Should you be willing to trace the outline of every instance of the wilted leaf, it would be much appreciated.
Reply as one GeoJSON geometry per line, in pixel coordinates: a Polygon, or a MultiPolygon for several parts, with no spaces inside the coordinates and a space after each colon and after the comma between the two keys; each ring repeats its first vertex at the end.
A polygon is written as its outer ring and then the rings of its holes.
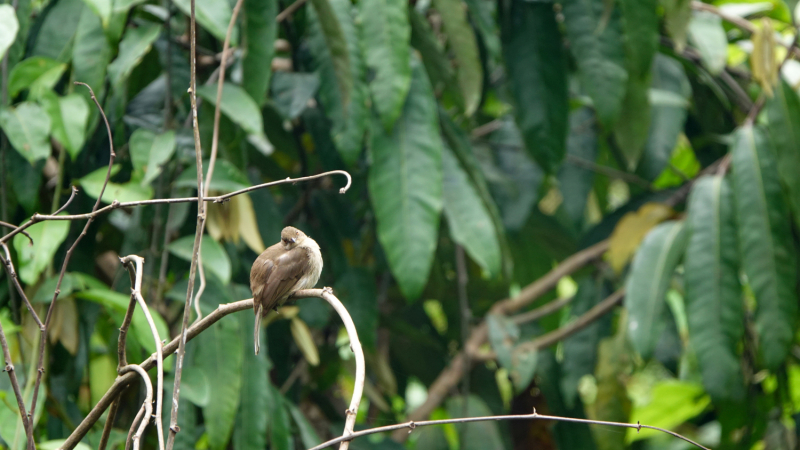
{"type": "Polygon", "coordinates": [[[758,82],[768,97],[772,97],[773,91],[773,86],[777,85],[778,77],[778,63],[776,60],[775,48],[776,50],[775,33],[769,18],[763,18],[760,26],[756,28],[751,38],[753,45],[753,49],[750,56],[751,69],[754,80],[758,82]]]}
{"type": "Polygon", "coordinates": [[[410,300],[415,299],[420,295],[427,281],[438,234],[439,215],[442,207],[442,170],[441,161],[442,145],[439,135],[435,100],[421,65],[415,61],[411,89],[398,124],[391,133],[386,133],[385,128],[373,125],[371,151],[373,163],[368,175],[368,187],[377,222],[377,233],[393,273],[405,297],[410,300]],[[397,170],[403,166],[407,170],[397,170]]]}
{"type": "Polygon", "coordinates": [[[365,53],[367,66],[376,73],[369,86],[373,97],[373,105],[380,115],[382,124],[390,132],[395,122],[400,116],[410,88],[412,75],[409,45],[410,35],[410,27],[408,22],[406,2],[399,0],[373,0],[358,3],[361,22],[361,40],[365,53]]]}
{"type": "Polygon", "coordinates": [[[127,80],[133,70],[142,60],[158,37],[161,30],[159,26],[153,25],[144,25],[136,28],[128,29],[119,45],[119,53],[117,57],[108,67],[108,71],[109,77],[113,86],[119,86],[127,80]]]}
{"type": "Polygon", "coordinates": [[[0,107],[0,125],[14,148],[21,155],[32,164],[37,160],[45,158],[50,155],[51,149],[49,139],[51,121],[45,110],[36,104],[29,102],[24,102],[14,107],[0,107]]]}
{"type": "Polygon", "coordinates": [[[605,257],[616,272],[620,273],[634,254],[642,241],[651,228],[670,217],[673,213],[672,209],[664,204],[656,203],[645,203],[638,211],[627,213],[620,219],[610,237],[609,249],[605,257]]]}
{"type": "MultiPolygon", "coordinates": [[[[60,342],[63,347],[74,357],[77,353],[79,344],[78,323],[78,313],[76,304],[74,298],[64,298],[57,301],[54,308],[48,337],[51,343],[60,342]]],[[[116,369],[114,374],[116,377],[116,369]]]]}
{"type": "Polygon", "coordinates": [[[319,354],[311,332],[305,322],[296,317],[291,320],[290,326],[293,339],[302,353],[307,362],[312,366],[317,366],[319,363],[319,354]]]}
{"type": "Polygon", "coordinates": [[[14,248],[18,256],[17,269],[19,277],[25,284],[31,285],[37,282],[39,276],[53,259],[57,250],[68,234],[70,221],[51,220],[34,224],[26,230],[33,240],[34,244],[31,244],[27,237],[20,234],[15,235],[13,239],[14,248]]]}

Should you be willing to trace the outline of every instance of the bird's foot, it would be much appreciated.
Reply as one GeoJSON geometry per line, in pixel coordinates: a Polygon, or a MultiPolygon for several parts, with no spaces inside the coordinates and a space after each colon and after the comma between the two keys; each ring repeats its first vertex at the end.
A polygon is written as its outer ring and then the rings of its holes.
{"type": "Polygon", "coordinates": [[[333,294],[333,290],[332,287],[326,287],[328,286],[324,287],[323,286],[322,292],[325,293],[329,294],[333,294]]]}

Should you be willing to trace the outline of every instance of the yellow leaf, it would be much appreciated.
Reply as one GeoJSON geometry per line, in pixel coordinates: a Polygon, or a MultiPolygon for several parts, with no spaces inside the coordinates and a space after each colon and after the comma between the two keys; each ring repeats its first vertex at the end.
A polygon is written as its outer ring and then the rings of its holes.
{"type": "Polygon", "coordinates": [[[207,227],[212,238],[218,241],[222,240],[238,242],[239,236],[239,221],[240,223],[239,209],[236,205],[240,196],[232,198],[229,202],[223,203],[209,203],[207,213],[207,227]]]}
{"type": "Polygon", "coordinates": [[[552,216],[556,212],[563,201],[563,197],[560,191],[557,186],[552,186],[544,197],[540,201],[538,205],[540,211],[546,215],[552,216]]]}
{"type": "Polygon", "coordinates": [[[231,202],[236,201],[234,206],[238,209],[239,225],[239,232],[248,247],[259,255],[265,248],[257,223],[253,205],[251,198],[246,195],[241,195],[233,198],[231,202]]]}
{"type": "Polygon", "coordinates": [[[319,356],[317,347],[313,339],[311,332],[303,320],[295,317],[291,321],[290,329],[293,337],[308,363],[313,366],[317,366],[319,363],[319,356]]]}
{"type": "Polygon", "coordinates": [[[76,304],[73,298],[69,298],[59,299],[56,303],[51,320],[51,325],[49,333],[50,342],[53,343],[59,341],[70,354],[74,356],[77,352],[79,343],[78,326],[78,316],[76,304]]]}
{"type": "Polygon", "coordinates": [[[658,203],[645,203],[638,211],[626,213],[617,224],[610,238],[609,248],[605,257],[616,273],[620,273],[630,260],[641,242],[651,228],[673,215],[673,211],[669,206],[658,203]]]}
{"type": "Polygon", "coordinates": [[[769,18],[764,18],[761,23],[761,27],[756,27],[755,31],[752,36],[753,48],[750,58],[751,68],[753,77],[761,86],[767,96],[772,97],[773,93],[773,86],[777,84],[778,78],[778,64],[775,52],[776,44],[775,37],[775,33],[769,18]]]}
{"type": "Polygon", "coordinates": [[[117,376],[116,369],[116,360],[109,354],[104,354],[93,357],[90,361],[89,366],[89,379],[91,399],[92,406],[94,406],[112,385],[117,376]]]}

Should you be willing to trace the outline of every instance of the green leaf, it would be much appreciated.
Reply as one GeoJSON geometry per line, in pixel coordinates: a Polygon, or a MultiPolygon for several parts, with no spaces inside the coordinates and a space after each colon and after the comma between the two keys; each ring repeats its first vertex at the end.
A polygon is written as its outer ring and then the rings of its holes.
{"type": "Polygon", "coordinates": [[[406,98],[409,92],[412,76],[409,41],[411,32],[408,20],[406,2],[399,0],[373,0],[358,3],[361,23],[361,42],[365,52],[367,66],[374,72],[374,77],[369,85],[373,100],[372,104],[379,114],[384,128],[389,132],[402,113],[406,98]]]}
{"type": "MultiPolygon", "coordinates": [[[[710,403],[710,398],[705,394],[701,385],[684,381],[666,380],[657,383],[650,391],[648,404],[635,405],[630,416],[641,423],[662,428],[669,430],[673,429],[703,412],[710,403]]],[[[659,434],[658,430],[643,429],[638,432],[635,428],[628,430],[625,441],[630,442],[655,436],[659,434]]]]}
{"type": "Polygon", "coordinates": [[[66,68],[66,64],[44,57],[30,57],[14,66],[9,75],[8,84],[8,92],[9,98],[14,98],[24,89],[30,88],[33,98],[38,98],[46,91],[50,89],[58,82],[66,68]]]}
{"type": "MultiPolygon", "coordinates": [[[[208,236],[203,236],[201,243],[201,248],[203,265],[207,273],[213,273],[225,285],[229,284],[231,277],[231,262],[229,256],[221,245],[208,236]]],[[[193,256],[192,253],[194,242],[194,235],[189,235],[181,238],[171,243],[168,248],[171,253],[183,260],[191,262],[193,256]]]]}
{"type": "Polygon", "coordinates": [[[91,405],[94,406],[102,397],[112,385],[117,376],[116,365],[116,358],[111,356],[108,352],[104,354],[96,355],[89,360],[88,369],[88,373],[90,392],[91,405]]]}
{"type": "Polygon", "coordinates": [[[483,76],[480,58],[474,32],[468,21],[465,5],[461,0],[434,0],[433,5],[440,12],[444,31],[449,47],[454,52],[457,69],[456,75],[464,102],[465,116],[471,116],[479,105],[481,98],[483,86],[483,76]]]}
{"type": "Polygon", "coordinates": [[[89,114],[89,107],[83,97],[79,94],[75,93],[60,97],[51,92],[47,92],[41,100],[52,122],[52,135],[68,152],[73,162],[82,149],[86,138],[86,131],[89,114]]]}
{"type": "Polygon", "coordinates": [[[181,391],[181,397],[190,401],[197,406],[204,407],[209,404],[212,387],[207,374],[200,367],[193,367],[192,370],[188,370],[182,374],[181,391]]]}
{"type": "Polygon", "coordinates": [[[520,337],[520,330],[513,320],[500,315],[490,314],[487,319],[489,341],[497,356],[498,362],[507,370],[517,392],[524,390],[530,383],[536,368],[536,353],[528,349],[518,348],[520,337]]]}
{"type": "MultiPolygon", "coordinates": [[[[244,174],[232,163],[223,159],[217,159],[213,179],[209,186],[209,191],[216,191],[225,193],[242,189],[251,186],[250,182],[244,174]]],[[[187,166],[175,182],[175,187],[197,188],[197,174],[196,165],[187,166]]],[[[207,179],[208,172],[209,160],[203,161],[204,179],[204,184],[207,179]]]]}
{"type": "MultiPolygon", "coordinates": [[[[153,199],[153,189],[149,186],[142,186],[139,181],[133,179],[130,181],[122,184],[109,181],[103,193],[102,202],[111,204],[114,200],[121,202],[129,202],[153,199]]],[[[107,167],[100,167],[77,181],[81,186],[87,195],[94,199],[98,198],[103,187],[108,169],[107,167]]],[[[111,173],[111,177],[117,174],[121,168],[120,164],[115,164],[112,168],[111,173]]]]}
{"type": "MultiPolygon", "coordinates": [[[[72,52],[73,66],[72,80],[86,83],[94,89],[96,95],[101,96],[104,88],[106,73],[111,59],[112,51],[103,29],[101,20],[87,8],[84,8],[75,37],[75,43],[72,52]]],[[[93,104],[89,90],[81,86],[75,91],[83,96],[88,104],[93,104]]]]}
{"type": "MultiPolygon", "coordinates": [[[[195,8],[196,8],[195,14],[197,23],[221,42],[225,40],[227,30],[232,14],[231,4],[226,0],[208,0],[206,1],[196,2],[195,8]]],[[[190,16],[190,0],[177,0],[173,3],[188,17],[190,16]]],[[[238,42],[238,29],[234,27],[230,42],[232,47],[236,46],[238,42]]],[[[267,44],[260,42],[259,45],[267,44]]]]}
{"type": "Polygon", "coordinates": [[[672,58],[657,54],[653,64],[652,87],[650,91],[651,115],[649,130],[644,152],[638,165],[637,172],[648,180],[655,180],[663,171],[668,164],[687,117],[688,100],[692,94],[691,86],[681,63],[672,58]]]}
{"type": "Polygon", "coordinates": [[[305,417],[300,409],[290,402],[286,402],[286,405],[299,431],[300,437],[304,447],[309,448],[319,445],[322,442],[313,426],[311,424],[305,417]]]}
{"type": "Polygon", "coordinates": [[[605,126],[609,127],[615,124],[619,116],[623,99],[625,95],[628,75],[625,65],[625,55],[619,10],[604,0],[564,0],[563,11],[567,35],[570,41],[570,48],[578,66],[579,77],[582,86],[592,100],[599,120],[605,126]],[[605,8],[613,8],[609,15],[605,8]]]}
{"type": "Polygon", "coordinates": [[[365,131],[369,123],[368,110],[369,93],[365,78],[366,67],[355,24],[352,15],[352,3],[347,0],[329,0],[340,26],[347,45],[352,83],[348,102],[343,101],[336,76],[336,63],[325,40],[325,36],[314,9],[309,9],[309,47],[315,60],[317,70],[320,75],[320,86],[318,97],[327,117],[332,123],[331,136],[337,150],[346,164],[352,165],[356,162],[362,151],[365,131]]]}
{"type": "MultiPolygon", "coordinates": [[[[50,440],[45,442],[37,443],[37,448],[44,450],[57,450],[63,447],[63,445],[66,441],[66,439],[61,439],[59,440],[50,440]]],[[[91,450],[91,446],[90,448],[86,443],[78,442],[74,448],[76,450],[91,450]]]]}
{"type": "Polygon", "coordinates": [[[309,100],[314,97],[320,84],[320,77],[315,73],[300,73],[276,72],[273,78],[272,83],[273,100],[275,104],[275,108],[287,119],[295,119],[305,110],[308,105],[309,100]]]}
{"type": "Polygon", "coordinates": [[[112,10],[112,0],[84,0],[84,2],[92,12],[100,18],[105,28],[107,26],[112,10]]]}
{"type": "Polygon", "coordinates": [[[686,306],[691,344],[696,353],[706,391],[714,399],[739,401],[744,398],[744,380],[736,348],[744,333],[744,305],[738,275],[738,254],[732,190],[726,180],[720,176],[705,176],[695,182],[688,201],[688,219],[691,235],[685,258],[686,306]]]}
{"type": "Polygon", "coordinates": [[[429,78],[435,92],[442,92],[443,101],[448,97],[452,97],[452,101],[462,109],[464,101],[457,82],[454,71],[441,43],[431,28],[430,24],[424,16],[411,6],[407,9],[411,29],[410,44],[419,52],[429,78]]]}
{"type": "Polygon", "coordinates": [[[127,80],[133,70],[150,50],[153,44],[158,37],[160,32],[160,27],[156,25],[144,25],[136,28],[128,29],[119,45],[119,53],[117,57],[108,67],[108,73],[113,86],[119,86],[127,80]]]}
{"type": "Polygon", "coordinates": [[[692,15],[691,0],[661,0],[660,2],[664,10],[664,18],[666,30],[675,43],[675,47],[677,51],[683,51],[686,44],[686,40],[688,28],[692,15]]]}
{"type": "Polygon", "coordinates": [[[271,64],[274,54],[274,43],[278,33],[278,25],[275,18],[278,13],[278,0],[263,1],[257,0],[244,0],[243,11],[243,42],[245,51],[242,60],[242,87],[255,101],[259,106],[265,102],[272,72],[271,64]]]}
{"type": "MultiPolygon", "coordinates": [[[[225,115],[244,130],[249,135],[266,140],[263,127],[263,121],[260,108],[244,89],[230,83],[225,83],[223,87],[220,108],[225,115]]],[[[216,105],[217,87],[205,85],[198,88],[197,94],[207,101],[212,105],[216,105]]]]}
{"type": "MultiPolygon", "coordinates": [[[[120,321],[126,312],[130,302],[130,296],[116,292],[104,287],[85,290],[76,294],[77,297],[101,304],[109,310],[118,313],[120,321]]],[[[145,315],[137,303],[131,323],[131,331],[136,340],[147,353],[151,354],[156,352],[155,341],[145,315]]],[[[166,323],[160,313],[153,308],[150,308],[150,313],[157,330],[161,339],[169,339],[169,332],[166,323]]],[[[171,366],[173,359],[171,358],[164,361],[164,367],[167,371],[171,366]]]]}
{"type": "Polygon", "coordinates": [[[269,388],[270,396],[268,414],[271,420],[269,436],[270,445],[269,449],[282,450],[290,450],[295,448],[290,427],[288,414],[284,406],[287,402],[275,386],[270,383],[269,388]]]}
{"type": "Polygon", "coordinates": [[[377,290],[374,277],[366,270],[358,268],[352,268],[337,280],[335,287],[335,292],[350,313],[359,335],[359,339],[364,347],[368,349],[374,349],[377,341],[378,319],[378,306],[375,301],[377,290]]]}
{"type": "Polygon", "coordinates": [[[203,413],[210,449],[215,450],[224,449],[234,428],[236,414],[240,403],[240,397],[243,380],[243,355],[244,341],[241,334],[239,324],[236,318],[230,317],[216,323],[198,336],[197,353],[195,357],[195,364],[203,369],[210,379],[214,382],[208,406],[203,408],[203,413]]]}
{"type": "MultiPolygon", "coordinates": [[[[456,425],[460,442],[459,448],[463,450],[494,449],[503,449],[505,446],[501,437],[497,422],[493,421],[488,421],[484,422],[474,422],[456,425]]],[[[451,398],[447,401],[446,408],[451,417],[461,417],[465,416],[464,411],[466,410],[466,417],[487,416],[493,415],[493,413],[479,396],[473,395],[467,397],[461,396],[451,398]]]]}
{"type": "Polygon", "coordinates": [[[149,184],[158,177],[162,169],[162,165],[169,161],[175,150],[176,146],[175,131],[168,131],[157,135],[147,129],[139,128],[131,135],[129,143],[129,149],[134,170],[144,174],[141,183],[144,187],[149,184]]]}
{"type": "Polygon", "coordinates": [[[688,27],[688,33],[689,39],[694,47],[698,50],[701,60],[708,71],[713,75],[719,75],[724,68],[727,62],[728,52],[728,42],[725,31],[722,25],[722,20],[718,15],[704,11],[695,11],[688,27]]]}
{"type": "Polygon", "coordinates": [[[17,270],[20,278],[26,285],[33,285],[38,280],[39,276],[53,259],[58,248],[66,238],[69,230],[70,221],[52,220],[34,224],[26,230],[33,240],[34,244],[31,244],[27,237],[20,234],[14,235],[13,244],[18,256],[17,270]]]}
{"type": "Polygon", "coordinates": [[[352,82],[351,64],[349,58],[348,43],[343,32],[337,16],[329,0],[311,0],[311,3],[316,13],[316,17],[331,59],[333,71],[338,85],[341,102],[345,107],[349,104],[353,81],[352,82]]]}
{"type": "Polygon", "coordinates": [[[572,111],[569,118],[570,124],[570,131],[567,141],[567,153],[569,158],[561,167],[557,175],[559,189],[563,199],[562,205],[575,230],[582,230],[588,198],[594,184],[594,173],[576,160],[593,163],[597,160],[598,148],[598,140],[596,120],[594,111],[587,107],[572,111]]]}
{"type": "MultiPolygon", "coordinates": [[[[241,349],[243,355],[242,370],[242,379],[238,417],[235,424],[233,434],[233,450],[262,450],[266,448],[268,427],[271,418],[267,413],[269,406],[269,375],[270,363],[264,350],[259,355],[255,355],[251,346],[243,345],[241,349]]],[[[239,314],[239,324],[242,343],[248,343],[253,337],[254,323],[251,315],[239,314]]],[[[264,341],[261,348],[265,347],[264,341]]]]}
{"type": "Polygon", "coordinates": [[[377,222],[378,238],[385,252],[390,267],[405,297],[410,300],[418,298],[427,281],[436,246],[442,200],[442,145],[438,131],[436,103],[421,65],[415,59],[411,87],[402,114],[392,132],[388,133],[381,126],[373,126],[371,147],[372,165],[368,175],[368,187],[377,222]]]}
{"type": "Polygon", "coordinates": [[[796,251],[791,233],[789,212],[781,191],[775,159],[764,134],[760,129],[745,125],[736,130],[731,148],[733,184],[742,265],[757,302],[756,317],[756,328],[759,338],[759,355],[766,368],[773,370],[781,364],[788,353],[794,336],[794,324],[797,317],[796,266],[796,251]]]}
{"type": "Polygon", "coordinates": [[[444,211],[452,237],[458,243],[463,246],[470,257],[492,277],[499,275],[501,267],[501,255],[496,231],[491,217],[467,175],[450,149],[446,147],[442,154],[443,180],[443,197],[444,211]]]}
{"type": "Polygon", "coordinates": [[[15,41],[19,28],[19,24],[14,7],[9,4],[0,5],[0,59],[5,56],[6,52],[15,41]]]}
{"type": "Polygon", "coordinates": [[[688,238],[687,230],[682,222],[668,221],[660,224],[651,230],[643,240],[634,258],[626,284],[625,306],[628,310],[628,328],[630,340],[637,351],[644,359],[648,359],[653,352],[664,325],[662,321],[666,292],[671,282],[674,271],[684,253],[688,238]]]}
{"type": "Polygon", "coordinates": [[[767,98],[766,107],[770,137],[775,148],[778,171],[780,178],[786,189],[794,216],[795,224],[800,228],[800,179],[797,175],[800,171],[800,99],[793,89],[783,80],[775,90],[775,95],[771,98],[767,98]]]}
{"type": "Polygon", "coordinates": [[[48,157],[51,152],[49,137],[51,122],[45,110],[35,103],[23,102],[14,107],[7,107],[0,109],[0,125],[15,150],[32,164],[37,160],[48,157]]]}
{"type": "Polygon", "coordinates": [[[561,45],[561,37],[552,4],[514,0],[503,18],[503,47],[512,96],[515,105],[514,114],[528,152],[545,171],[551,173],[555,172],[564,157],[568,123],[568,103],[566,58],[561,45]]]}
{"type": "Polygon", "coordinates": [[[69,62],[72,52],[74,39],[79,28],[79,22],[83,9],[91,13],[84,5],[83,0],[62,0],[55,3],[52,8],[46,10],[46,15],[41,23],[31,55],[38,56],[45,56],[63,62],[69,62]]]}

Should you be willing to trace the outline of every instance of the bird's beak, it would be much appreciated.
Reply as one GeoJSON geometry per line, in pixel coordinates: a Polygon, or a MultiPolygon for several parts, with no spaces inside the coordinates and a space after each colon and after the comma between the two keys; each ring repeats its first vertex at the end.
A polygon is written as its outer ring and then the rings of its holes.
{"type": "Polygon", "coordinates": [[[293,245],[296,241],[296,238],[291,238],[291,242],[293,245]]]}

